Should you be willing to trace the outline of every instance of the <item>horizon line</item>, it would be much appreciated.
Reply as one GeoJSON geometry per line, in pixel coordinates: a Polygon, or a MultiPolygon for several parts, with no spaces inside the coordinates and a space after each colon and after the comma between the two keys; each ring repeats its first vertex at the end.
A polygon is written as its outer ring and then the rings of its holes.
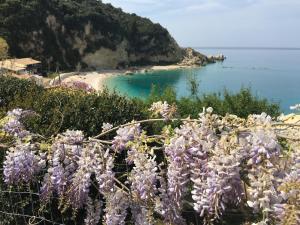
{"type": "Polygon", "coordinates": [[[300,47],[265,47],[253,46],[255,47],[239,46],[234,47],[232,46],[197,46],[192,48],[199,49],[228,49],[245,50],[243,49],[252,50],[300,50],[300,47]]]}

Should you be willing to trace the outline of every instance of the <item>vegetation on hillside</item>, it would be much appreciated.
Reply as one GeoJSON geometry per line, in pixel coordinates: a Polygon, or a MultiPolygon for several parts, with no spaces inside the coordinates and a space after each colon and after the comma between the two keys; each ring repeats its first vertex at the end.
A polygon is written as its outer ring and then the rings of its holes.
{"type": "Polygon", "coordinates": [[[89,60],[84,60],[85,56],[96,53],[100,49],[105,49],[106,57],[112,57],[110,61],[116,61],[116,66],[124,66],[134,64],[169,63],[178,62],[181,57],[181,50],[165,28],[158,24],[154,24],[148,19],[140,17],[134,14],[125,13],[119,8],[115,8],[109,4],[105,4],[97,0],[0,0],[0,35],[6,39],[10,47],[10,52],[13,57],[26,57],[30,56],[35,58],[41,60],[46,70],[56,71],[58,69],[74,69],[79,66],[83,68],[94,65],[89,65],[89,60]]]}

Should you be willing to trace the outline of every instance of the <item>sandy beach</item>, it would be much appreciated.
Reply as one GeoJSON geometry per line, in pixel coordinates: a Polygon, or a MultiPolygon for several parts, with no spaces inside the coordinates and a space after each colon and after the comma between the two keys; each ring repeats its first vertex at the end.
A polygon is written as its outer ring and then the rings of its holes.
{"type": "MultiPolygon", "coordinates": [[[[119,69],[109,70],[103,70],[87,72],[72,72],[68,73],[60,74],[60,82],[65,83],[77,81],[85,82],[86,83],[92,87],[97,91],[102,91],[105,86],[105,82],[107,78],[114,76],[120,75],[129,76],[134,74],[135,73],[145,73],[153,71],[157,71],[174,70],[184,68],[190,68],[195,66],[170,65],[166,65],[164,66],[156,66],[134,67],[126,69],[117,70],[119,69]]],[[[59,82],[59,78],[58,77],[53,80],[53,84],[59,82]]]]}
{"type": "Polygon", "coordinates": [[[112,73],[104,72],[106,73],[100,72],[96,72],[84,72],[75,74],[68,77],[62,80],[63,83],[67,83],[77,81],[85,82],[86,83],[92,87],[97,91],[101,91],[105,85],[105,80],[109,77],[117,74],[112,73]]]}

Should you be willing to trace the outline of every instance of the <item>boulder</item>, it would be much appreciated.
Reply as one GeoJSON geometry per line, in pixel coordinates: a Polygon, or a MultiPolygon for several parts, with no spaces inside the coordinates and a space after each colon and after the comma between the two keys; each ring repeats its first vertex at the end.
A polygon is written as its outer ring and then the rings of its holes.
{"type": "Polygon", "coordinates": [[[201,66],[206,65],[209,61],[207,57],[207,56],[204,55],[191,48],[184,48],[183,51],[183,58],[181,62],[177,65],[186,66],[201,66]]]}

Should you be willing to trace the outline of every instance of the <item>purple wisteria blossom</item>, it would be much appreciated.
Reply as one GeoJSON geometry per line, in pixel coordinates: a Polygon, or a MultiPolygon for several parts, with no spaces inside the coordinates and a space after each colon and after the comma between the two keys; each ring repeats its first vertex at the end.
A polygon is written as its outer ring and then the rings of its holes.
{"type": "Polygon", "coordinates": [[[94,148],[91,148],[87,147],[82,150],[82,153],[78,161],[78,167],[72,178],[71,183],[67,192],[67,197],[71,204],[73,208],[77,209],[81,208],[87,203],[89,192],[90,187],[92,182],[91,177],[91,176],[94,172],[97,162],[96,153],[94,152],[94,148]]]}
{"type": "Polygon", "coordinates": [[[124,192],[124,191],[119,189],[115,189],[114,191],[110,193],[105,196],[106,200],[106,206],[104,210],[105,214],[104,219],[105,224],[108,225],[125,225],[125,221],[127,214],[127,210],[130,205],[130,202],[128,197],[124,192]]]}
{"type": "Polygon", "coordinates": [[[38,175],[45,166],[45,161],[37,152],[36,146],[29,144],[20,144],[16,146],[9,149],[4,162],[3,165],[4,182],[10,185],[15,185],[25,183],[27,184],[31,182],[36,179],[35,175],[38,175]]]}
{"type": "Polygon", "coordinates": [[[31,133],[26,130],[25,129],[22,123],[18,120],[14,118],[12,118],[3,126],[3,130],[7,133],[13,136],[21,138],[24,138],[30,134],[31,133]]]}
{"type": "Polygon", "coordinates": [[[153,224],[154,219],[153,218],[154,209],[155,201],[155,197],[158,191],[156,185],[158,180],[157,173],[157,165],[154,157],[147,156],[147,153],[139,152],[138,146],[134,146],[128,153],[128,158],[131,159],[127,161],[133,162],[134,166],[129,176],[128,180],[131,185],[130,189],[133,199],[132,199],[134,203],[131,206],[131,210],[135,224],[153,224]]]}
{"type": "Polygon", "coordinates": [[[280,153],[280,146],[277,140],[276,135],[274,132],[268,131],[261,129],[257,129],[259,130],[254,131],[248,138],[249,143],[251,143],[251,149],[249,153],[250,158],[248,161],[248,165],[256,165],[261,163],[262,161],[267,160],[268,164],[268,166],[272,167],[272,159],[279,157],[280,153]]]}
{"type": "Polygon", "coordinates": [[[140,124],[132,124],[134,125],[129,125],[118,129],[117,132],[117,136],[114,137],[113,143],[113,147],[117,152],[121,152],[122,150],[126,149],[126,144],[130,141],[134,140],[135,137],[139,137],[141,133],[141,131],[140,124]]]}
{"type": "Polygon", "coordinates": [[[272,210],[272,205],[280,203],[281,197],[278,195],[277,188],[279,184],[277,175],[280,174],[278,170],[274,165],[278,163],[281,150],[275,134],[274,132],[267,128],[263,129],[259,128],[252,131],[251,135],[247,138],[249,142],[247,165],[249,166],[248,171],[248,178],[250,181],[250,186],[248,189],[248,200],[247,202],[250,207],[253,208],[254,212],[259,212],[261,209],[266,218],[272,210]]]}
{"type": "Polygon", "coordinates": [[[154,224],[153,212],[150,210],[144,205],[143,204],[131,203],[130,207],[133,219],[135,225],[150,225],[154,224]]]}
{"type": "MultiPolygon", "coordinates": [[[[203,122],[200,126],[198,123],[184,123],[179,129],[175,129],[176,135],[170,140],[170,144],[166,146],[165,151],[168,157],[167,184],[167,194],[163,194],[170,200],[164,200],[168,205],[171,200],[171,210],[166,210],[167,214],[165,216],[169,221],[178,224],[184,224],[184,221],[181,216],[181,213],[183,205],[183,200],[188,191],[188,185],[191,181],[191,177],[192,173],[200,176],[205,165],[205,161],[211,148],[215,145],[215,138],[213,132],[203,118],[203,122]]],[[[168,207],[166,204],[164,208],[168,207]]]]}
{"type": "Polygon", "coordinates": [[[82,131],[67,130],[62,136],[60,140],[63,143],[70,145],[75,145],[80,144],[82,143],[84,139],[84,135],[83,135],[82,131]]]}
{"type": "Polygon", "coordinates": [[[150,157],[145,153],[138,152],[137,150],[133,150],[134,152],[134,166],[129,177],[129,181],[131,184],[131,190],[132,192],[136,197],[142,201],[150,201],[154,198],[157,191],[156,185],[157,181],[157,165],[155,159],[150,157]]]}
{"type": "Polygon", "coordinates": [[[85,225],[95,225],[99,224],[101,215],[102,214],[102,210],[103,202],[98,199],[95,199],[94,201],[89,197],[87,201],[87,207],[86,214],[87,214],[85,219],[84,221],[85,225]]]}
{"type": "MultiPolygon", "coordinates": [[[[97,160],[97,162],[94,169],[95,169],[95,173],[96,179],[98,183],[100,193],[104,195],[110,194],[114,189],[115,180],[115,172],[113,171],[114,165],[114,159],[110,153],[108,148],[106,151],[101,151],[97,160]]],[[[103,149],[99,146],[101,150],[103,149]]]]}
{"type": "Polygon", "coordinates": [[[207,164],[207,168],[203,171],[203,175],[196,178],[192,179],[194,183],[194,189],[192,192],[194,202],[194,209],[199,212],[201,217],[205,217],[206,224],[216,219],[219,219],[225,210],[228,205],[234,206],[233,205],[237,206],[241,201],[244,195],[244,191],[241,180],[240,175],[240,170],[239,163],[234,156],[222,154],[223,155],[216,155],[209,159],[209,161],[207,164]]]}
{"type": "Polygon", "coordinates": [[[160,101],[158,102],[154,102],[149,110],[150,111],[155,115],[161,115],[165,120],[169,120],[172,119],[172,118],[176,112],[176,107],[173,105],[169,105],[165,100],[164,102],[160,101]]]}
{"type": "MultiPolygon", "coordinates": [[[[85,139],[81,131],[67,131],[45,141],[38,135],[25,139],[20,133],[25,130],[20,120],[24,114],[20,109],[11,111],[5,120],[0,120],[7,132],[17,133],[11,148],[7,149],[3,167],[4,182],[8,185],[40,184],[40,176],[45,172],[40,190],[41,203],[48,203],[53,194],[58,197],[61,209],[69,208],[75,212],[86,212],[85,225],[94,225],[102,223],[107,225],[140,224],[148,225],[159,223],[177,225],[184,225],[190,222],[185,210],[192,211],[201,224],[220,224],[225,214],[233,210],[242,211],[247,207],[252,208],[255,219],[257,225],[300,225],[300,150],[295,143],[287,149],[282,150],[271,118],[266,114],[250,115],[246,120],[233,115],[219,116],[213,113],[213,108],[204,108],[197,121],[187,119],[177,128],[172,128],[173,124],[163,128],[162,135],[148,135],[137,122],[121,126],[113,140],[97,140],[93,138],[85,139]],[[44,151],[46,145],[48,150],[44,151]]],[[[153,111],[163,112],[170,106],[161,102],[153,106],[153,111]]],[[[109,130],[112,126],[104,123],[103,130],[109,130]]],[[[166,119],[170,119],[169,114],[162,114],[166,119]]],[[[155,122],[151,119],[143,122],[155,122]]],[[[246,221],[247,225],[254,221],[246,221]]]]}
{"type": "Polygon", "coordinates": [[[6,119],[7,119],[7,122],[5,122],[2,128],[4,132],[8,133],[10,135],[14,136],[18,138],[24,138],[30,135],[30,132],[26,130],[21,120],[22,119],[29,115],[33,114],[33,112],[28,110],[16,109],[15,109],[11,111],[8,111],[6,119]]]}
{"type": "Polygon", "coordinates": [[[75,173],[78,168],[78,162],[82,153],[82,145],[83,137],[82,132],[74,131],[67,131],[62,135],[57,137],[56,141],[52,144],[52,153],[50,157],[49,163],[50,165],[46,174],[45,175],[41,190],[41,197],[46,201],[51,195],[54,190],[60,197],[64,196],[67,189],[71,183],[75,173]]]}

